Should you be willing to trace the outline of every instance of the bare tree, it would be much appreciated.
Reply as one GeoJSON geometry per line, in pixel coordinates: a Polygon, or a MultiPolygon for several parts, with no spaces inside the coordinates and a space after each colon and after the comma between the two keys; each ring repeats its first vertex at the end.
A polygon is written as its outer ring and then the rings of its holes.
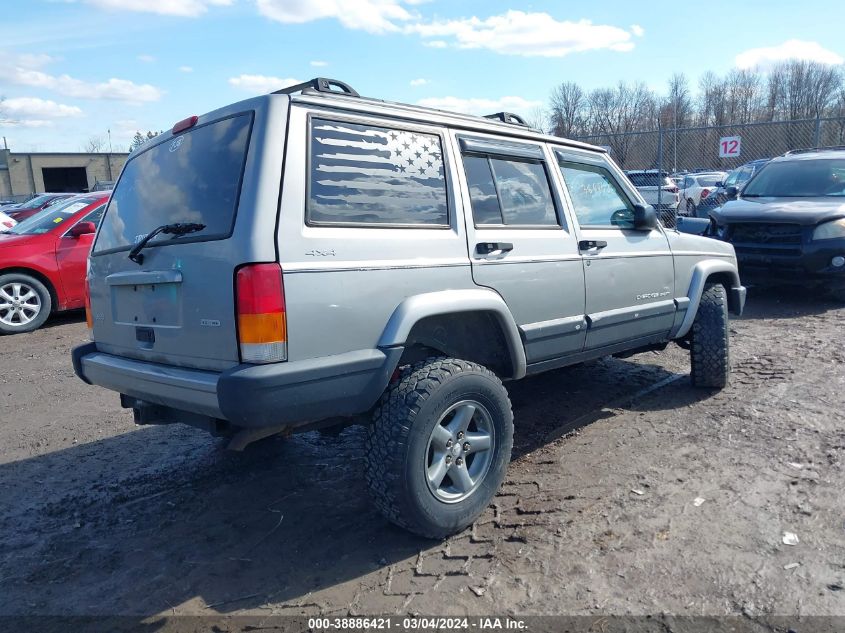
{"type": "Polygon", "coordinates": [[[106,143],[102,136],[94,135],[87,140],[83,146],[83,151],[86,153],[97,153],[102,152],[106,144],[106,143]]]}
{"type": "Polygon", "coordinates": [[[547,110],[541,106],[536,106],[526,115],[526,123],[533,129],[538,130],[544,133],[548,132],[550,127],[549,122],[549,118],[547,110]]]}
{"type": "Polygon", "coordinates": [[[629,84],[621,81],[615,88],[596,89],[590,93],[588,100],[589,123],[593,134],[607,136],[606,144],[610,146],[617,162],[624,166],[632,141],[631,132],[652,129],[657,123],[658,110],[655,97],[644,83],[629,84]]]}
{"type": "Polygon", "coordinates": [[[570,138],[586,134],[587,104],[587,98],[580,86],[573,82],[563,82],[553,90],[550,101],[549,126],[554,135],[570,138]]]}

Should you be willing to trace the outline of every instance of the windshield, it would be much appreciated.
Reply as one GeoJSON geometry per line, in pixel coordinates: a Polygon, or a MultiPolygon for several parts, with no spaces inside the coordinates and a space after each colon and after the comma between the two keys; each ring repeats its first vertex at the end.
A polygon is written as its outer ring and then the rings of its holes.
{"type": "Polygon", "coordinates": [[[743,192],[743,197],[826,197],[845,196],[845,159],[805,159],[769,163],[747,184],[743,192]]]}
{"type": "Polygon", "coordinates": [[[106,199],[96,197],[76,198],[74,197],[60,202],[21,222],[7,232],[17,235],[35,235],[47,233],[63,223],[77,212],[97,201],[106,199]]]}
{"type": "Polygon", "coordinates": [[[42,194],[31,199],[21,204],[16,210],[17,211],[28,209],[32,209],[37,208],[41,206],[53,198],[53,196],[49,195],[42,194]]]}
{"type": "Polygon", "coordinates": [[[720,174],[718,175],[713,175],[699,176],[695,179],[699,186],[712,187],[723,180],[724,176],[720,174]]]}
{"type": "MultiPolygon", "coordinates": [[[[232,232],[248,145],[251,118],[250,114],[241,114],[198,127],[140,153],[128,161],[111,198],[94,249],[95,253],[130,247],[159,226],[174,223],[200,223],[206,226],[196,239],[206,240],[227,238],[232,232]]],[[[173,239],[173,235],[160,234],[151,240],[150,244],[173,239]]]]}

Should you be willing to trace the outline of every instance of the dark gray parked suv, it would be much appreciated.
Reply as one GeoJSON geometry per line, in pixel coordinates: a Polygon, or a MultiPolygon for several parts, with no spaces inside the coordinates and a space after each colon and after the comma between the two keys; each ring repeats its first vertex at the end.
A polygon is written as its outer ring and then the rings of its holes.
{"type": "Polygon", "coordinates": [[[750,180],[740,193],[735,189],[730,192],[736,199],[728,201],[720,208],[710,211],[717,237],[734,245],[743,276],[761,284],[795,284],[816,286],[845,302],[845,148],[795,150],[770,161],[750,180]]]}
{"type": "Polygon", "coordinates": [[[673,340],[691,350],[692,382],[702,387],[724,387],[729,373],[728,311],[741,313],[745,296],[731,245],[665,228],[603,149],[534,132],[507,112],[480,118],[363,98],[341,82],[319,79],[182,121],[129,157],[116,185],[88,261],[92,342],[73,350],[74,369],[83,380],[116,391],[140,424],[184,422],[229,435],[234,448],[268,435],[361,421],[367,425],[366,478],[377,505],[391,521],[428,537],[442,537],[472,524],[498,490],[510,459],[514,419],[504,382],[607,355],[662,348],[673,340]]]}

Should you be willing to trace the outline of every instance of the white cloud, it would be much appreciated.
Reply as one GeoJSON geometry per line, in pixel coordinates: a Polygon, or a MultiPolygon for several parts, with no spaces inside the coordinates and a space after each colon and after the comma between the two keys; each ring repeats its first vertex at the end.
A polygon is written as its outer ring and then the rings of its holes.
{"type": "Polygon", "coordinates": [[[4,119],[0,119],[0,127],[8,127],[13,128],[17,127],[30,128],[39,128],[50,127],[54,125],[54,122],[50,120],[42,120],[32,119],[26,120],[4,119]]]}
{"type": "Polygon", "coordinates": [[[255,0],[260,14],[270,19],[284,23],[303,23],[322,19],[335,18],[346,28],[374,33],[396,32],[400,30],[398,23],[403,23],[413,19],[414,15],[402,6],[404,0],[255,0]]]}
{"type": "Polygon", "coordinates": [[[82,115],[82,111],[79,107],[60,104],[54,101],[28,97],[23,97],[19,98],[12,98],[4,100],[1,107],[4,113],[18,117],[23,117],[27,118],[32,117],[48,119],[55,118],[77,117],[82,115]]]}
{"type": "Polygon", "coordinates": [[[290,78],[282,78],[260,75],[243,74],[239,76],[231,78],[228,81],[231,86],[253,94],[266,94],[301,82],[301,80],[290,78]]]}
{"type": "Polygon", "coordinates": [[[196,17],[206,12],[209,6],[226,6],[232,4],[232,0],[86,0],[90,4],[105,9],[123,11],[154,13],[162,15],[185,17],[196,17]]]}
{"type": "Polygon", "coordinates": [[[634,24],[630,26],[631,32],[634,36],[640,37],[644,36],[645,32],[644,28],[638,24],[634,24]]]}
{"type": "Polygon", "coordinates": [[[426,79],[422,78],[417,78],[419,79],[414,79],[410,81],[410,85],[414,87],[422,86],[427,84],[430,82],[426,79]]]}
{"type": "Polygon", "coordinates": [[[445,41],[441,40],[430,40],[423,42],[425,46],[433,48],[447,48],[449,44],[445,41]]]}
{"type": "Polygon", "coordinates": [[[328,66],[328,62],[319,60],[315,60],[310,62],[311,67],[324,67],[328,66]]]}
{"type": "Polygon", "coordinates": [[[178,70],[181,72],[186,73],[190,73],[194,71],[193,67],[185,65],[181,65],[178,70]]]}
{"type": "Polygon", "coordinates": [[[826,64],[837,65],[845,63],[845,59],[840,55],[823,47],[816,42],[793,39],[776,46],[751,49],[738,54],[735,59],[735,63],[738,68],[769,67],[781,62],[789,60],[814,61],[826,64]]]}
{"type": "Polygon", "coordinates": [[[133,103],[156,101],[161,97],[161,90],[149,84],[137,84],[129,80],[113,78],[103,82],[90,82],[78,79],[65,74],[56,77],[39,69],[53,60],[46,56],[16,56],[0,53],[0,81],[5,81],[13,84],[49,90],[67,96],[75,98],[101,100],[115,100],[133,103]]]}
{"type": "Polygon", "coordinates": [[[156,59],[154,56],[147,54],[137,55],[137,59],[142,62],[147,63],[152,63],[156,61],[156,59]]]}
{"type": "Polygon", "coordinates": [[[440,109],[470,114],[483,115],[501,111],[518,112],[526,113],[533,108],[544,105],[542,101],[529,100],[516,96],[505,96],[498,99],[473,98],[467,99],[450,96],[437,98],[425,98],[418,101],[418,105],[440,109]]]}
{"type": "Polygon", "coordinates": [[[0,112],[4,115],[0,119],[0,127],[13,127],[36,128],[49,127],[53,125],[55,119],[82,116],[82,111],[79,107],[60,104],[50,100],[28,97],[6,99],[0,105],[0,112]]]}
{"type": "Polygon", "coordinates": [[[593,24],[590,20],[570,21],[560,21],[545,13],[528,13],[516,10],[510,10],[503,14],[481,19],[477,17],[412,24],[405,28],[405,32],[415,32],[425,38],[441,38],[434,41],[441,41],[445,38],[459,48],[468,49],[486,49],[502,54],[528,56],[560,57],[577,52],[605,49],[625,52],[633,49],[632,32],[614,26],[593,24]]]}

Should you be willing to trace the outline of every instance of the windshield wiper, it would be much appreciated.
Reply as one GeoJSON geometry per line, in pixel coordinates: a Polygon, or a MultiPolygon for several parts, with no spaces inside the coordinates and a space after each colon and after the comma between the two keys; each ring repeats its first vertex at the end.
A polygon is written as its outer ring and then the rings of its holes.
{"type": "Polygon", "coordinates": [[[144,256],[141,252],[152,239],[159,234],[170,234],[177,236],[200,231],[207,227],[205,224],[195,223],[173,223],[160,226],[156,228],[149,233],[131,249],[128,255],[128,258],[140,265],[144,262],[144,256]]]}

